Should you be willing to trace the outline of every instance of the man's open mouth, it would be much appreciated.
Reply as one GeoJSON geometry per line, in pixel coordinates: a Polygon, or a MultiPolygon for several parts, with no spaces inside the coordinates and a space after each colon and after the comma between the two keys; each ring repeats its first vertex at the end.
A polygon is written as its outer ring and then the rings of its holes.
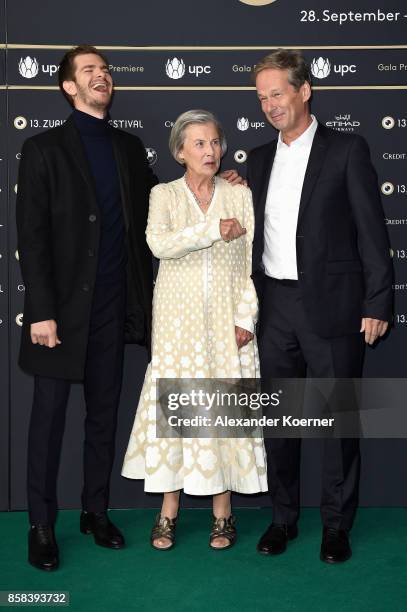
{"type": "Polygon", "coordinates": [[[92,89],[96,91],[103,92],[107,92],[108,90],[107,84],[105,83],[97,83],[93,85],[92,84],[92,89]]]}

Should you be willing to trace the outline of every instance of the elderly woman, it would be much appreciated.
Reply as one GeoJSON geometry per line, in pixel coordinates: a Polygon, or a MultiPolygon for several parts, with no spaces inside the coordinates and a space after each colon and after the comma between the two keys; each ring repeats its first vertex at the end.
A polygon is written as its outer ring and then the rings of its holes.
{"type": "Polygon", "coordinates": [[[157,185],[151,192],[149,216],[146,234],[148,244],[160,263],[154,294],[153,317],[152,359],[148,367],[133,428],[124,462],[122,474],[126,477],[145,480],[145,492],[164,492],[163,504],[152,531],[151,542],[156,549],[170,549],[174,544],[180,490],[193,495],[213,495],[213,521],[209,544],[216,549],[231,547],[236,537],[235,520],[231,512],[230,491],[249,494],[267,490],[266,464],[263,440],[258,438],[155,438],[156,381],[160,378],[254,378],[259,376],[258,351],[253,333],[257,314],[257,298],[251,278],[251,254],[254,224],[251,191],[243,186],[231,186],[223,179],[216,176],[227,144],[220,122],[208,111],[191,110],[178,117],[172,129],[169,143],[172,156],[185,167],[184,177],[169,183],[157,185]]]}

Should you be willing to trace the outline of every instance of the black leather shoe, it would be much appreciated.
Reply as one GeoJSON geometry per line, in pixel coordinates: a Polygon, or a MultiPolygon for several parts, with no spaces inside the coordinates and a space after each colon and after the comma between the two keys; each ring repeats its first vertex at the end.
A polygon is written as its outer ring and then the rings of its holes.
{"type": "Polygon", "coordinates": [[[46,525],[32,525],[28,535],[28,560],[31,565],[41,570],[50,571],[57,569],[59,564],[59,553],[56,541],[53,527],[46,525]]]}
{"type": "Polygon", "coordinates": [[[110,520],[106,512],[95,513],[82,511],[80,518],[80,531],[85,535],[93,534],[95,542],[98,545],[113,549],[122,549],[125,545],[124,537],[119,530],[110,520]]]}
{"type": "Polygon", "coordinates": [[[323,531],[320,556],[320,559],[325,562],[330,564],[345,562],[352,556],[352,552],[349,541],[348,534],[345,530],[335,529],[324,527],[323,531]]]}
{"type": "Polygon", "coordinates": [[[262,554],[267,555],[276,555],[285,552],[288,540],[291,540],[296,538],[298,534],[298,529],[296,525],[289,526],[287,525],[272,523],[261,537],[257,545],[257,551],[262,554]]]}

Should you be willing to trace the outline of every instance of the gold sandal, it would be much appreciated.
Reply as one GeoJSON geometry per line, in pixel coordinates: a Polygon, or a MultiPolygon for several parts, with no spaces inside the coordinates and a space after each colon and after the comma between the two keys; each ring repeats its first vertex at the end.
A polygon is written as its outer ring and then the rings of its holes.
{"type": "Polygon", "coordinates": [[[174,547],[175,541],[175,532],[177,517],[171,519],[167,517],[162,517],[160,513],[158,513],[155,520],[151,533],[150,540],[151,545],[157,550],[168,550],[174,547]],[[166,538],[170,541],[170,545],[165,547],[157,546],[154,541],[160,538],[166,538]]]}
{"type": "Polygon", "coordinates": [[[211,529],[209,544],[212,549],[217,550],[222,550],[230,548],[235,543],[237,535],[235,524],[236,520],[232,514],[227,518],[217,518],[213,516],[212,531],[211,529]],[[219,537],[225,537],[229,542],[226,546],[220,547],[213,546],[214,540],[219,537]]]}

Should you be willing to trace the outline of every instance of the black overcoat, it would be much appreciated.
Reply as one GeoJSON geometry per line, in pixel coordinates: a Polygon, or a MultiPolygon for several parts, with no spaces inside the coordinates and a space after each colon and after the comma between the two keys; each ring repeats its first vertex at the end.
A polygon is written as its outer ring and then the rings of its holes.
{"type": "MultiPolygon", "coordinates": [[[[92,298],[96,277],[101,226],[101,215],[98,207],[94,181],[79,133],[71,116],[62,126],[47,131],[26,140],[23,146],[18,179],[17,212],[18,251],[25,288],[24,314],[19,364],[28,373],[44,376],[79,380],[83,378],[92,298]],[[57,332],[62,344],[52,349],[32,343],[30,337],[30,323],[53,319],[57,321],[57,332]]],[[[150,347],[151,327],[152,277],[152,256],[145,239],[150,189],[158,182],[148,165],[143,144],[139,138],[121,130],[111,128],[113,146],[119,172],[128,258],[127,274],[128,278],[126,340],[150,347]]]]}

